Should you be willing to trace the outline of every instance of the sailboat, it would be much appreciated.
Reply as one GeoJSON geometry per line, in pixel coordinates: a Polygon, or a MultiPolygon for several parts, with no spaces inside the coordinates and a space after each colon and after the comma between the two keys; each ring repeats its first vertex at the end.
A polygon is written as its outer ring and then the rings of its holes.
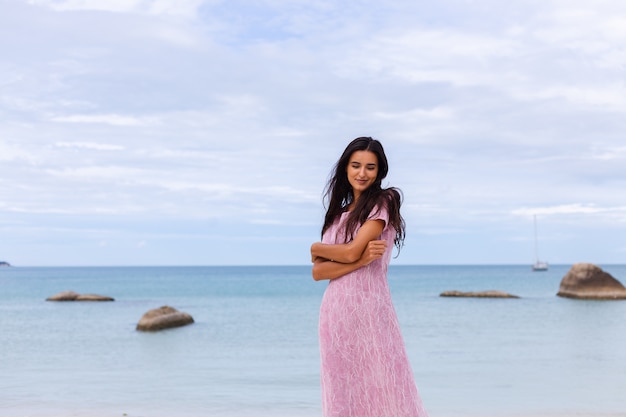
{"type": "Polygon", "coordinates": [[[532,270],[535,271],[547,271],[548,269],[548,263],[544,261],[540,261],[538,255],[537,231],[536,218],[536,214],[534,217],[534,230],[535,252],[535,261],[533,265],[532,266],[532,270]]]}

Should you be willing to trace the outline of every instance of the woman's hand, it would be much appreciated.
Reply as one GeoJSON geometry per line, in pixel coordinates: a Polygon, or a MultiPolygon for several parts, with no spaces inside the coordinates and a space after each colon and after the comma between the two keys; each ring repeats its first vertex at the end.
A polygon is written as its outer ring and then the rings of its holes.
{"type": "Polygon", "coordinates": [[[376,260],[382,258],[385,252],[387,245],[387,240],[371,240],[367,245],[360,259],[363,265],[367,265],[376,260]]]}

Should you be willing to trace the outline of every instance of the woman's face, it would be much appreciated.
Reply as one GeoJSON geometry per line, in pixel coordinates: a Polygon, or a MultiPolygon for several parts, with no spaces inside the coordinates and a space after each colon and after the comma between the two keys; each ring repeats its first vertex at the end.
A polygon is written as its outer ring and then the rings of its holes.
{"type": "Polygon", "coordinates": [[[346,171],[348,180],[353,189],[355,201],[359,197],[361,193],[371,186],[376,180],[379,168],[376,154],[370,151],[363,150],[361,151],[356,151],[350,156],[346,171]]]}

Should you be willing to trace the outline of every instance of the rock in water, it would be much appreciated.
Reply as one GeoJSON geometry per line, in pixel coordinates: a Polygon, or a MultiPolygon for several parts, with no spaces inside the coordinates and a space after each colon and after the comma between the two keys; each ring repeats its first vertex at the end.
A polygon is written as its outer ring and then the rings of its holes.
{"type": "Polygon", "coordinates": [[[488,298],[519,298],[519,296],[500,291],[495,290],[491,290],[475,292],[465,292],[454,290],[449,291],[445,291],[440,294],[441,297],[465,297],[488,298]]]}
{"type": "Polygon", "coordinates": [[[159,308],[150,310],[144,314],[136,326],[136,330],[141,331],[156,331],[169,328],[184,326],[194,322],[192,316],[184,312],[180,312],[174,308],[169,306],[163,306],[159,308]]]}
{"type": "Polygon", "coordinates": [[[46,301],[75,301],[79,294],[73,291],[64,291],[47,298],[46,301]]]}
{"type": "Polygon", "coordinates": [[[596,265],[588,263],[575,263],[563,278],[560,284],[560,288],[557,295],[563,297],[582,299],[609,300],[626,299],[626,288],[619,281],[596,265]]]}
{"type": "Polygon", "coordinates": [[[73,291],[64,291],[47,298],[46,301],[114,301],[114,298],[107,296],[100,295],[94,294],[80,294],[73,291]]]}
{"type": "Polygon", "coordinates": [[[75,301],[114,301],[114,298],[107,296],[100,295],[96,294],[79,294],[75,301]]]}

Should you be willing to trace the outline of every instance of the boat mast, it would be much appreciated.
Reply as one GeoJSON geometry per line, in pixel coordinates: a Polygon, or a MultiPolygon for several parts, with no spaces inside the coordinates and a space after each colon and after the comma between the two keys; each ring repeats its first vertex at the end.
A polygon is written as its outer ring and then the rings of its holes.
{"type": "Polygon", "coordinates": [[[536,215],[534,215],[534,232],[535,250],[535,261],[537,262],[539,261],[538,252],[537,232],[536,217],[536,215]]]}

